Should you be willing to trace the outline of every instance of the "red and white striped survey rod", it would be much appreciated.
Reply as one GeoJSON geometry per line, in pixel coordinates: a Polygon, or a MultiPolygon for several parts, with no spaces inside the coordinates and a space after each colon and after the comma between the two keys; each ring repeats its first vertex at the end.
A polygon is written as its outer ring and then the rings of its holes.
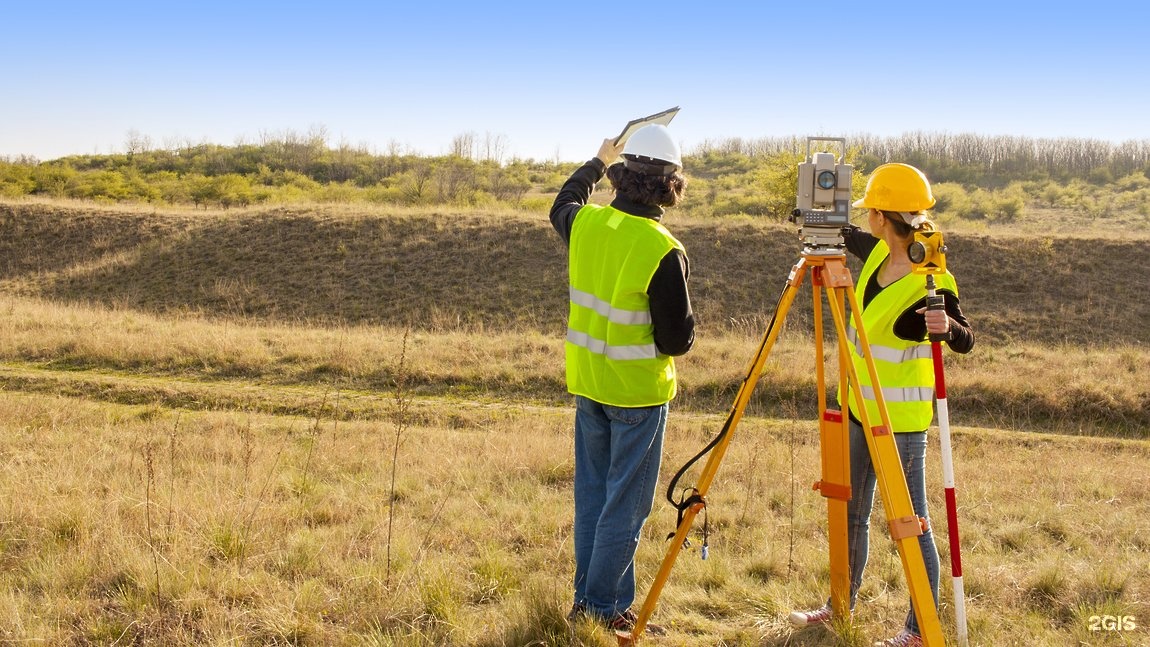
{"type": "MultiPolygon", "coordinates": [[[[957,637],[959,647],[968,647],[968,636],[957,515],[957,510],[949,418],[941,344],[939,340],[932,338],[931,342],[935,379],[935,391],[940,432],[940,444],[947,517],[957,637]]],[[[944,301],[937,297],[933,275],[927,275],[928,308],[945,308],[944,301]]]]}

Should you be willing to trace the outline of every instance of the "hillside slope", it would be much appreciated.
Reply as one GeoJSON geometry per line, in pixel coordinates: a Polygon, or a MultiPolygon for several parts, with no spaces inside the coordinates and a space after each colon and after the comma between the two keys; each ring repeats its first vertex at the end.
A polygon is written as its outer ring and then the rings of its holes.
{"type": "MultiPolygon", "coordinates": [[[[91,302],[161,313],[192,311],[214,316],[244,316],[274,321],[401,325],[419,328],[522,329],[561,330],[565,317],[565,249],[543,215],[423,212],[348,212],[331,209],[288,208],[221,214],[139,212],[17,203],[0,205],[0,290],[66,302],[91,302]]],[[[948,236],[950,266],[959,278],[963,303],[983,343],[1017,341],[1102,345],[1150,343],[1150,299],[1143,287],[1150,268],[1145,242],[954,234],[948,236]]],[[[672,216],[667,223],[687,247],[692,263],[692,295],[702,330],[737,327],[760,329],[771,313],[799,251],[793,228],[748,220],[677,222],[672,216]]],[[[791,321],[809,319],[809,300],[801,295],[791,313],[791,321]]]]}

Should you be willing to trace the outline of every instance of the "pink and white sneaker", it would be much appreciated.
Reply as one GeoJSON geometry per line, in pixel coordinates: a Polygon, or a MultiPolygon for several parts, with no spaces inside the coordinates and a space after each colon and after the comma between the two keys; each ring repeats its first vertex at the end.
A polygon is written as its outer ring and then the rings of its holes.
{"type": "Polygon", "coordinates": [[[817,609],[808,611],[792,611],[789,616],[790,623],[797,627],[805,627],[828,622],[831,618],[833,614],[832,608],[827,604],[817,609]]]}

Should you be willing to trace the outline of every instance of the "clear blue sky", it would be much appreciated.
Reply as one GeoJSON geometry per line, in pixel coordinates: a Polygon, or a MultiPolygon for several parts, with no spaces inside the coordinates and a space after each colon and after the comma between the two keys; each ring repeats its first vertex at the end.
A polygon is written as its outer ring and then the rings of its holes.
{"type": "Polygon", "coordinates": [[[131,130],[149,138],[155,146],[187,141],[231,144],[269,134],[325,129],[332,146],[343,141],[383,153],[392,143],[412,152],[435,155],[447,152],[454,136],[468,132],[502,138],[508,155],[573,161],[587,159],[629,119],[675,105],[683,109],[671,127],[687,150],[709,138],[870,134],[884,136],[914,131],[1111,140],[1150,139],[1150,3],[1130,1],[1056,2],[850,2],[801,0],[744,2],[439,2],[258,2],[203,0],[196,2],[6,2],[0,10],[0,156],[28,154],[47,160],[69,154],[122,152],[131,130]]]}

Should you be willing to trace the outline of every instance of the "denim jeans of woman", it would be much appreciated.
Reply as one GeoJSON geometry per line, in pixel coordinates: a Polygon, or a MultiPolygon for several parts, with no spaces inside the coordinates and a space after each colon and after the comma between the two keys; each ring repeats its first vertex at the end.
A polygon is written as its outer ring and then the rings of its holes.
{"type": "MultiPolygon", "coordinates": [[[[876,485],[876,475],[861,425],[852,420],[850,424],[850,462],[852,489],[852,497],[848,505],[848,546],[851,577],[850,604],[854,608],[869,553],[869,526],[876,485]]],[[[925,481],[925,455],[928,435],[923,431],[894,433],[895,439],[915,515],[929,520],[925,481]]],[[[936,606],[938,602],[939,558],[928,520],[927,531],[918,538],[936,606]]],[[[919,635],[917,621],[912,607],[905,623],[906,630],[919,635]]]]}
{"type": "Polygon", "coordinates": [[[592,614],[609,619],[629,609],[635,598],[634,558],[642,528],[652,508],[661,459],[668,404],[651,407],[627,408],[605,405],[577,395],[575,426],[575,519],[574,536],[576,565],[574,583],[576,604],[581,604],[592,614]]]}

